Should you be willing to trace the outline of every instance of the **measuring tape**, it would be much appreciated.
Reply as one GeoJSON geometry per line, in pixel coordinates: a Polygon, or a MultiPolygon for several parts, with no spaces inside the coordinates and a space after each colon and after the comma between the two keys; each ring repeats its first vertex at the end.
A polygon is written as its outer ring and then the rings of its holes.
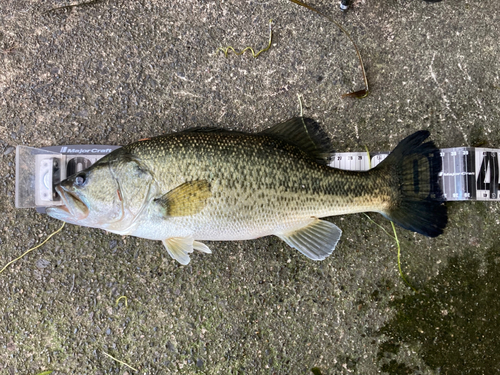
{"type": "MultiPolygon", "coordinates": [[[[99,159],[120,146],[84,145],[72,145],[68,146],[56,146],[39,149],[23,146],[18,146],[16,150],[16,207],[21,208],[35,207],[40,212],[44,212],[46,207],[62,204],[59,197],[54,191],[54,185],[61,181],[70,175],[88,167],[99,159]]],[[[499,157],[500,149],[460,147],[439,149],[439,154],[442,159],[442,170],[439,174],[438,184],[446,201],[466,201],[470,200],[487,201],[499,201],[500,170],[499,165],[499,157]]],[[[365,171],[376,166],[388,156],[389,152],[382,152],[369,155],[365,152],[333,153],[330,166],[336,168],[357,171],[365,171]]],[[[440,191],[430,191],[431,197],[440,195],[440,191]]]]}
{"type": "MultiPolygon", "coordinates": [[[[467,201],[471,200],[488,201],[499,201],[499,175],[499,149],[462,147],[438,149],[442,160],[442,170],[439,174],[438,182],[443,192],[444,198],[448,201],[467,201]]],[[[365,171],[376,166],[390,154],[386,152],[376,153],[369,156],[366,152],[352,152],[348,153],[333,153],[330,165],[335,168],[357,171],[365,171]]]]}

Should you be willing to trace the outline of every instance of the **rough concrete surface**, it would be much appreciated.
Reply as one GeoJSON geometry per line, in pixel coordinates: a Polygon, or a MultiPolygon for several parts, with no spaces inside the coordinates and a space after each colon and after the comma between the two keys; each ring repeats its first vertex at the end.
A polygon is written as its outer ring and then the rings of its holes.
{"type": "MultiPolygon", "coordinates": [[[[338,151],[389,150],[413,130],[428,129],[438,146],[500,146],[500,38],[498,1],[444,0],[433,5],[419,0],[357,1],[344,16],[335,1],[318,0],[309,3],[340,22],[351,34],[364,57],[371,93],[365,99],[341,99],[342,94],[364,86],[355,53],[348,39],[328,20],[289,1],[159,0],[103,0],[80,6],[50,10],[79,2],[52,0],[0,0],[0,261],[1,267],[58,228],[60,223],[33,210],[14,208],[15,145],[40,146],[63,144],[124,144],[141,138],[198,126],[214,126],[255,132],[299,114],[298,93],[303,97],[303,114],[321,123],[338,151]],[[272,18],[274,35],[271,49],[256,58],[215,53],[220,46],[265,48],[272,18]]],[[[419,294],[407,287],[398,274],[396,243],[362,214],[330,219],[343,229],[343,237],[333,256],[322,262],[312,262],[274,237],[251,241],[210,243],[213,255],[196,254],[186,268],[171,260],[160,243],[70,225],[44,245],[0,273],[0,374],[29,374],[50,370],[55,374],[311,374],[314,367],[323,374],[491,374],[500,371],[500,284],[499,203],[449,203],[449,224],[444,235],[432,240],[399,228],[403,270],[419,294]],[[131,365],[137,372],[108,357],[105,353],[131,365]]],[[[371,217],[390,231],[390,223],[375,213],[371,217]]]]}

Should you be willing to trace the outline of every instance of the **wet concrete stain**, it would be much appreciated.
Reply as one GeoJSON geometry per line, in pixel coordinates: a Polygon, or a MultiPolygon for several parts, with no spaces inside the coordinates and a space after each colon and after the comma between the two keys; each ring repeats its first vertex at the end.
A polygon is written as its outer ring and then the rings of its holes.
{"type": "Polygon", "coordinates": [[[498,297],[500,289],[500,244],[496,244],[487,251],[484,261],[479,259],[471,252],[450,258],[448,265],[427,285],[419,293],[395,300],[391,306],[397,309],[396,315],[380,329],[379,333],[385,334],[387,338],[379,347],[377,358],[381,371],[391,374],[410,374],[423,369],[413,368],[396,360],[396,356],[404,344],[412,348],[416,347],[425,363],[440,374],[488,374],[500,372],[500,301],[498,297]]]}

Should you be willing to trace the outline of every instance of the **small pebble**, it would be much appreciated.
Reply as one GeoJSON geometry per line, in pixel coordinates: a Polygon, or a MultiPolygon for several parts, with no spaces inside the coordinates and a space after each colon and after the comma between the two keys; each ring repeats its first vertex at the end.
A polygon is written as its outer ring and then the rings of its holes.
{"type": "Polygon", "coordinates": [[[7,147],[3,154],[4,156],[8,155],[14,151],[14,147],[7,147]]]}

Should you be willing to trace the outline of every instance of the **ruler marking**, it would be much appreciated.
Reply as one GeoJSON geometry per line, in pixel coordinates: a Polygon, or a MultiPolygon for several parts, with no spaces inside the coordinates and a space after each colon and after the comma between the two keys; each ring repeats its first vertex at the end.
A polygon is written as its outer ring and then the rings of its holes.
{"type": "MultiPolygon", "coordinates": [[[[427,158],[441,157],[442,163],[442,170],[438,172],[438,186],[431,187],[431,198],[436,198],[436,193],[441,190],[445,199],[452,201],[479,200],[492,200],[499,201],[500,179],[500,149],[471,148],[467,147],[439,149],[439,153],[429,154],[427,158]]],[[[369,158],[366,152],[352,152],[348,153],[336,153],[332,159],[331,166],[336,168],[362,171],[378,165],[388,156],[388,152],[375,153],[369,158]]]]}
{"type": "Polygon", "coordinates": [[[495,199],[499,198],[498,197],[498,180],[499,172],[498,157],[498,153],[496,152],[491,152],[492,158],[492,175],[490,179],[490,196],[495,199]]]}
{"type": "Polygon", "coordinates": [[[475,165],[476,161],[476,153],[470,149],[469,154],[469,158],[471,159],[467,161],[469,161],[469,168],[467,171],[469,172],[468,177],[469,184],[471,188],[471,195],[472,199],[477,199],[477,188],[475,182],[475,170],[473,169],[475,165]]]}

